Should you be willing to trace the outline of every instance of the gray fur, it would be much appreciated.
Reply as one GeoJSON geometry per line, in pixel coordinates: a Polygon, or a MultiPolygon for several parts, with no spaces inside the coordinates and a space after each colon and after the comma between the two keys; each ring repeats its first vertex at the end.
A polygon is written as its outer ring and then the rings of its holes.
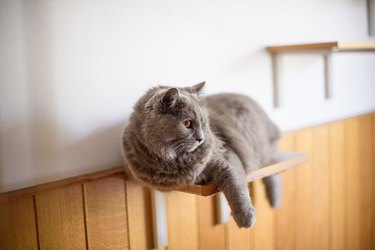
{"type": "MultiPolygon", "coordinates": [[[[187,88],[157,87],[150,89],[136,104],[123,136],[123,150],[125,162],[133,177],[150,187],[162,190],[170,190],[174,188],[196,183],[214,183],[223,191],[231,208],[233,217],[239,227],[251,227],[255,222],[255,210],[252,204],[244,175],[271,162],[276,150],[276,142],[280,136],[279,130],[271,121],[262,109],[250,98],[242,95],[234,94],[224,94],[200,97],[199,93],[205,84],[201,83],[187,88]],[[183,125],[185,120],[191,120],[192,128],[187,128],[183,125]]],[[[270,177],[265,181],[271,204],[277,207],[280,203],[280,184],[277,177],[270,177]]]]}

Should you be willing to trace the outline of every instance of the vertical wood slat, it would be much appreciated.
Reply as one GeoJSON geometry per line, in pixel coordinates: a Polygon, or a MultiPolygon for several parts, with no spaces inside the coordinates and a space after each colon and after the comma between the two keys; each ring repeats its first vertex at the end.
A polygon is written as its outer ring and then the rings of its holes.
{"type": "Polygon", "coordinates": [[[330,204],[330,217],[329,224],[331,225],[330,229],[331,241],[330,249],[345,249],[345,239],[346,215],[345,199],[346,195],[345,190],[345,172],[346,164],[344,160],[345,148],[345,140],[344,122],[337,122],[329,125],[329,153],[328,151],[330,162],[329,161],[330,191],[331,195],[330,204]]]}
{"type": "Polygon", "coordinates": [[[227,249],[230,250],[253,249],[252,243],[253,243],[250,238],[250,232],[254,231],[252,230],[254,229],[247,229],[243,228],[239,229],[234,220],[233,217],[231,217],[228,224],[226,225],[226,229],[227,249]]]}
{"type": "Polygon", "coordinates": [[[345,187],[346,198],[345,199],[345,205],[347,209],[346,218],[346,228],[345,241],[346,249],[351,250],[359,249],[360,247],[359,237],[360,231],[360,209],[359,205],[360,199],[360,190],[359,188],[361,184],[359,180],[360,176],[359,171],[359,151],[358,130],[359,128],[358,123],[358,118],[354,118],[349,120],[345,121],[345,129],[346,139],[345,152],[344,156],[346,164],[345,173],[346,174],[345,181],[346,182],[345,187]]]}
{"type": "Polygon", "coordinates": [[[87,183],[84,184],[85,210],[87,231],[87,243],[89,249],[129,249],[128,241],[127,222],[126,206],[125,183],[123,177],[118,176],[87,183]]]}
{"type": "Polygon", "coordinates": [[[358,118],[359,125],[358,128],[359,154],[359,160],[357,168],[360,173],[359,179],[360,187],[359,185],[360,201],[359,205],[360,213],[360,233],[359,235],[360,249],[370,249],[371,245],[371,241],[372,219],[375,208],[373,206],[373,193],[371,192],[373,183],[373,172],[372,165],[373,167],[372,158],[372,125],[371,116],[363,116],[358,118]]]}
{"type": "Polygon", "coordinates": [[[129,180],[126,183],[126,199],[128,218],[129,241],[130,249],[145,250],[152,249],[153,238],[152,233],[151,207],[150,198],[150,191],[148,188],[144,187],[133,181],[129,180]]]}
{"type": "Polygon", "coordinates": [[[311,167],[312,197],[311,211],[312,225],[312,249],[329,249],[330,240],[329,219],[329,174],[328,161],[329,157],[328,152],[328,126],[320,126],[312,129],[312,142],[311,167]]]}
{"type": "Polygon", "coordinates": [[[274,221],[275,214],[274,209],[270,205],[267,198],[265,188],[261,180],[254,181],[255,191],[255,195],[254,200],[256,211],[257,216],[256,223],[253,229],[254,231],[254,236],[255,240],[254,245],[254,249],[264,249],[271,250],[276,248],[275,239],[275,219],[274,221]]]}
{"type": "Polygon", "coordinates": [[[38,245],[37,230],[35,212],[34,202],[34,198],[31,196],[23,199],[0,204],[0,249],[10,249],[14,250],[33,249],[38,249],[38,245]]]}
{"type": "Polygon", "coordinates": [[[194,195],[185,193],[177,192],[170,192],[166,194],[167,223],[168,227],[168,249],[171,250],[175,249],[177,250],[184,249],[189,250],[194,249],[198,249],[198,224],[197,197],[194,195]]]}
{"type": "MultiPolygon", "coordinates": [[[[294,248],[294,220],[295,208],[293,203],[294,201],[294,169],[289,170],[280,174],[282,182],[282,196],[281,207],[276,210],[276,230],[275,234],[276,240],[276,249],[283,250],[290,250],[294,248]]],[[[284,136],[279,142],[278,147],[280,151],[292,151],[294,146],[294,135],[295,134],[291,133],[284,136]]]]}
{"type": "Polygon", "coordinates": [[[83,202],[82,185],[78,185],[70,186],[50,191],[35,195],[37,217],[40,247],[42,249],[86,249],[86,240],[84,216],[83,202]]]}
{"type": "Polygon", "coordinates": [[[198,212],[199,234],[199,243],[200,249],[205,250],[209,250],[226,249],[226,238],[225,225],[216,224],[214,210],[215,212],[214,196],[209,197],[198,197],[198,212]]]}
{"type": "MultiPolygon", "coordinates": [[[[230,219],[227,225],[225,225],[226,237],[226,249],[229,250],[240,250],[245,249],[249,250],[254,249],[254,228],[249,229],[243,228],[238,228],[238,227],[234,220],[232,216],[230,216],[230,219]]],[[[249,187],[249,192],[253,202],[254,202],[254,196],[253,187],[254,187],[253,183],[250,183],[248,187],[249,187]]]]}
{"type": "MultiPolygon", "coordinates": [[[[311,177],[311,161],[307,163],[300,166],[294,170],[294,187],[295,191],[294,202],[295,210],[296,212],[294,216],[294,249],[298,250],[301,249],[308,250],[312,248],[312,228],[311,207],[312,193],[311,186],[312,188],[311,177]]],[[[295,151],[302,152],[310,156],[312,151],[311,144],[311,130],[305,129],[295,133],[295,151]]]]}

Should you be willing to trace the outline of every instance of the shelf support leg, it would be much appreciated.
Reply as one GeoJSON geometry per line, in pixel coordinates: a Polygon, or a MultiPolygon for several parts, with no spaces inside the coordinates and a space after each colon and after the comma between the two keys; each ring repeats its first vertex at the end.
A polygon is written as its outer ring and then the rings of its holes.
{"type": "Polygon", "coordinates": [[[279,88],[278,69],[278,57],[277,53],[271,53],[272,65],[272,73],[273,91],[273,102],[274,108],[278,108],[280,105],[280,92],[279,88]]]}
{"type": "Polygon", "coordinates": [[[154,249],[159,249],[165,247],[167,247],[168,243],[167,220],[166,215],[165,194],[152,188],[151,192],[152,212],[153,231],[154,245],[154,249]]]}
{"type": "Polygon", "coordinates": [[[331,52],[325,52],[323,53],[324,69],[324,79],[325,99],[330,99],[332,98],[332,94],[331,71],[331,52]]]}
{"type": "Polygon", "coordinates": [[[230,216],[231,211],[227,201],[222,191],[215,196],[216,202],[216,213],[217,217],[216,219],[218,224],[225,224],[229,222],[230,216]]]}
{"type": "Polygon", "coordinates": [[[374,36],[375,34],[375,16],[374,18],[375,12],[375,1],[373,0],[367,0],[367,10],[368,28],[368,32],[369,36],[374,36]]]}

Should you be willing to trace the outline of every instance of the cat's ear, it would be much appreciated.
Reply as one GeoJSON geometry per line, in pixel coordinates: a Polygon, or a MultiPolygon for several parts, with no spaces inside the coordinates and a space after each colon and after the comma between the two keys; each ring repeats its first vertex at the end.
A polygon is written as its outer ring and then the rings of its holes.
{"type": "Polygon", "coordinates": [[[200,94],[201,93],[204,86],[206,82],[202,82],[200,83],[199,83],[188,88],[188,91],[192,93],[200,94]]]}
{"type": "Polygon", "coordinates": [[[162,109],[165,111],[170,108],[174,105],[179,96],[179,92],[177,88],[169,88],[163,95],[161,99],[161,101],[162,109]]]}

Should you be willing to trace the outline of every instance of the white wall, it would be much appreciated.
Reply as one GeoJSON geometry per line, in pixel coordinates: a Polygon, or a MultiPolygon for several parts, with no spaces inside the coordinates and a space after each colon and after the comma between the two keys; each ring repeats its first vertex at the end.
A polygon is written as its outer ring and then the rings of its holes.
{"type": "Polygon", "coordinates": [[[5,191],[116,166],[121,164],[120,139],[123,126],[129,115],[133,104],[143,92],[153,85],[164,84],[183,86],[207,80],[207,94],[224,91],[239,92],[250,95],[257,100],[284,131],[291,130],[375,110],[375,55],[370,53],[352,53],[334,54],[332,75],[334,96],[332,100],[324,100],[323,88],[322,59],[317,55],[288,55],[281,57],[280,71],[284,106],[276,110],[272,108],[271,60],[264,46],[275,44],[337,40],[360,40],[367,39],[366,1],[350,0],[261,1],[183,0],[85,1],[68,0],[62,1],[32,1],[0,0],[0,191],[5,191]]]}

